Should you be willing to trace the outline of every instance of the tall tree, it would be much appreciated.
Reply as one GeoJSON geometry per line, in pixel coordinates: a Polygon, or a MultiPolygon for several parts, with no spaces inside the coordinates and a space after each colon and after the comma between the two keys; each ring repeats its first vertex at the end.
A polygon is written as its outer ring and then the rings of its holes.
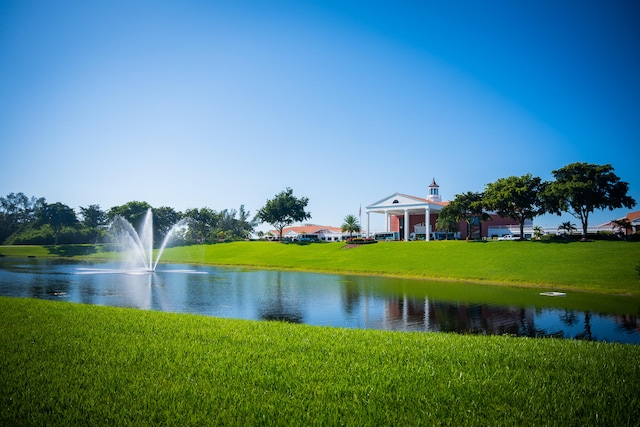
{"type": "Polygon", "coordinates": [[[151,205],[146,202],[132,201],[122,205],[113,207],[108,211],[107,216],[109,220],[113,220],[116,215],[118,215],[125,219],[135,227],[137,228],[141,226],[141,223],[151,205]]]}
{"type": "Polygon", "coordinates": [[[349,214],[344,219],[344,221],[341,227],[341,232],[348,232],[351,238],[354,232],[358,233],[362,230],[358,219],[355,215],[349,214]]]}
{"type": "Polygon", "coordinates": [[[214,238],[212,234],[218,224],[219,216],[213,209],[206,207],[198,209],[189,209],[184,213],[184,217],[193,219],[193,221],[190,225],[187,235],[188,240],[197,243],[213,242],[214,238]]]}
{"type": "Polygon", "coordinates": [[[182,218],[182,214],[170,207],[163,206],[158,208],[153,208],[153,216],[154,238],[155,245],[159,245],[174,225],[176,225],[182,218]]]}
{"type": "Polygon", "coordinates": [[[28,197],[23,193],[11,193],[4,197],[0,197],[0,242],[3,242],[14,233],[24,229],[27,226],[36,222],[38,218],[38,212],[44,206],[46,202],[44,198],[28,197]]]}
{"type": "Polygon", "coordinates": [[[95,242],[100,234],[100,228],[107,224],[107,216],[105,211],[101,210],[99,205],[90,205],[87,207],[80,207],[83,225],[89,230],[90,236],[93,242],[95,242]]]}
{"type": "Polygon", "coordinates": [[[579,162],[570,164],[560,169],[552,171],[555,180],[550,183],[544,193],[544,199],[546,210],[559,215],[563,212],[567,212],[581,221],[582,229],[582,238],[586,239],[587,235],[589,215],[596,209],[602,210],[607,209],[611,210],[622,207],[631,208],[636,204],[635,200],[628,195],[628,183],[621,181],[610,164],[600,165],[579,162]]]}
{"type": "Polygon", "coordinates": [[[311,214],[304,210],[308,203],[308,198],[304,197],[300,198],[293,197],[293,190],[287,187],[285,190],[276,195],[273,199],[267,200],[266,204],[257,213],[255,219],[261,222],[270,224],[276,228],[279,232],[279,240],[282,241],[282,232],[285,227],[297,222],[311,218],[311,214]]]}
{"type": "Polygon", "coordinates": [[[440,215],[444,215],[456,220],[456,222],[465,221],[467,225],[467,239],[472,238],[476,229],[480,237],[481,223],[492,218],[483,210],[484,203],[483,200],[483,194],[475,192],[468,192],[463,194],[457,194],[453,200],[441,211],[440,215]]]}
{"type": "Polygon", "coordinates": [[[58,244],[60,234],[63,228],[76,225],[78,221],[74,210],[68,206],[58,202],[53,204],[46,204],[41,210],[41,218],[42,222],[49,225],[53,231],[55,240],[54,245],[58,244]]]}
{"type": "Polygon", "coordinates": [[[527,174],[522,176],[511,176],[507,178],[501,178],[494,182],[486,185],[484,196],[484,203],[487,209],[494,211],[500,216],[509,218],[518,221],[520,229],[520,239],[524,240],[524,224],[527,219],[532,219],[545,212],[542,200],[539,195],[542,191],[544,187],[541,178],[527,174]]]}

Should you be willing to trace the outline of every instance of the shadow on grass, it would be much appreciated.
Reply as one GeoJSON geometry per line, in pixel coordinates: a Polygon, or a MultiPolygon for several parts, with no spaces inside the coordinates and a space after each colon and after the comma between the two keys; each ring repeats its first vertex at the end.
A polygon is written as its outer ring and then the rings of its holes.
{"type": "Polygon", "coordinates": [[[83,256],[94,254],[98,252],[96,246],[92,245],[49,245],[44,247],[46,247],[50,254],[66,257],[83,256]]]}

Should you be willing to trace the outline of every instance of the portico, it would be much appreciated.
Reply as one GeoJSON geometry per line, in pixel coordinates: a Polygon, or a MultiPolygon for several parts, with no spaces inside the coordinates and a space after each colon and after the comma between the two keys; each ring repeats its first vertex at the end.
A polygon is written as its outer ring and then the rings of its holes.
{"type": "Polygon", "coordinates": [[[385,221],[386,231],[399,231],[401,238],[408,241],[412,232],[418,234],[424,234],[427,241],[431,240],[431,234],[435,227],[435,222],[438,214],[447,203],[439,201],[431,200],[407,195],[400,193],[395,193],[366,207],[367,211],[367,234],[370,235],[370,216],[372,213],[385,215],[385,221]]]}

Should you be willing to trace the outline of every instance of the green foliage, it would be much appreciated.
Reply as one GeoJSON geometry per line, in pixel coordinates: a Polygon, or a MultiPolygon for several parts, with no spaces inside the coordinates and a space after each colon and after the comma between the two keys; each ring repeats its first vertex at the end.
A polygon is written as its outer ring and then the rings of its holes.
{"type": "Polygon", "coordinates": [[[589,215],[597,209],[607,209],[611,210],[622,207],[631,208],[636,204],[635,200],[628,195],[628,183],[624,182],[613,172],[613,168],[610,164],[604,165],[599,165],[584,163],[572,163],[560,169],[552,171],[555,180],[548,185],[543,194],[546,210],[551,213],[558,213],[567,212],[581,221],[583,238],[587,238],[587,232],[589,215]]]}
{"type": "Polygon", "coordinates": [[[108,211],[107,216],[108,220],[112,221],[117,215],[125,219],[135,227],[139,227],[141,222],[149,209],[153,207],[146,202],[132,201],[122,205],[113,207],[108,211]]]}
{"type": "Polygon", "coordinates": [[[273,199],[267,200],[265,206],[260,209],[256,216],[256,220],[261,222],[270,224],[276,228],[279,232],[279,238],[282,242],[282,230],[295,222],[299,222],[311,218],[311,214],[305,211],[309,199],[305,197],[299,198],[294,197],[292,188],[287,188],[285,190],[276,195],[273,199]]]}
{"type": "Polygon", "coordinates": [[[315,327],[274,322],[256,322],[24,299],[0,298],[0,400],[0,425],[440,425],[635,425],[640,419],[640,383],[639,346],[574,341],[452,335],[441,333],[410,333],[315,327]]]}
{"type": "Polygon", "coordinates": [[[467,225],[467,239],[472,238],[480,238],[480,225],[482,221],[488,221],[490,217],[484,210],[484,197],[482,193],[474,192],[468,192],[463,194],[456,194],[454,200],[449,203],[446,207],[442,209],[441,214],[448,220],[452,219],[456,222],[464,221],[467,225]]]}
{"type": "Polygon", "coordinates": [[[518,177],[514,176],[498,179],[495,183],[487,184],[484,194],[483,201],[486,208],[494,211],[502,217],[506,217],[518,222],[520,226],[520,235],[522,240],[524,237],[524,224],[527,219],[532,219],[544,212],[543,203],[539,196],[545,186],[539,177],[534,177],[530,174],[518,177]]]}
{"type": "Polygon", "coordinates": [[[349,233],[350,238],[354,233],[358,233],[362,230],[358,219],[355,215],[348,214],[344,219],[344,221],[341,227],[341,231],[344,233],[349,233]]]}

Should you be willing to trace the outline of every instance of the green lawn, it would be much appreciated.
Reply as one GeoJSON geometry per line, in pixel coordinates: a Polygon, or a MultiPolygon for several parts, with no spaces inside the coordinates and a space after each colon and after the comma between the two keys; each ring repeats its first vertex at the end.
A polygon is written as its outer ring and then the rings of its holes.
{"type": "Polygon", "coordinates": [[[517,242],[487,242],[437,241],[433,242],[387,242],[350,248],[341,243],[300,245],[269,242],[243,242],[173,248],[167,249],[163,255],[163,261],[284,269],[427,278],[536,286],[553,286],[560,290],[581,290],[623,294],[640,295],[640,277],[636,268],[640,263],[640,243],[599,241],[565,243],[517,242]]]}
{"type": "Polygon", "coordinates": [[[640,424],[640,346],[562,340],[357,330],[226,319],[26,299],[0,298],[0,425],[395,425],[594,425],[619,426],[640,424]]]}
{"type": "MultiPolygon", "coordinates": [[[[166,249],[162,258],[163,262],[203,264],[293,270],[470,281],[482,283],[498,283],[528,286],[553,287],[558,290],[579,290],[640,296],[640,243],[603,241],[559,243],[504,241],[474,242],[458,241],[436,241],[432,242],[384,242],[350,248],[342,243],[310,244],[304,245],[269,242],[240,242],[170,248],[166,249]]],[[[106,251],[108,247],[85,245],[71,245],[54,247],[28,246],[0,246],[0,255],[13,256],[76,256],[114,259],[118,254],[106,251]]]]}

